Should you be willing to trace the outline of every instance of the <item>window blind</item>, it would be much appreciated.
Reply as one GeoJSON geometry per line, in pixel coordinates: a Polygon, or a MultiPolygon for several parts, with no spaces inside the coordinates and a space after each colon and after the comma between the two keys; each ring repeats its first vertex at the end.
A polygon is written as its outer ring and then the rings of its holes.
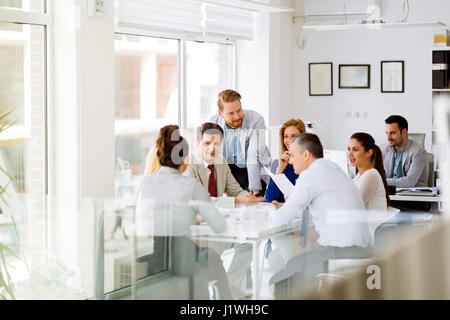
{"type": "Polygon", "coordinates": [[[130,27],[136,29],[143,28],[163,32],[191,34],[198,36],[208,37],[219,37],[231,39],[238,39],[253,40],[253,12],[249,10],[212,3],[207,3],[200,0],[116,0],[116,27],[130,27]]]}

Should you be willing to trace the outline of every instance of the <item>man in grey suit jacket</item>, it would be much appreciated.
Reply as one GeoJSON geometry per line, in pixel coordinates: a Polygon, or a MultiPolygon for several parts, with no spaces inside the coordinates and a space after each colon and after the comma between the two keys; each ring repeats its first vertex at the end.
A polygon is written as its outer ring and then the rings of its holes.
{"type": "Polygon", "coordinates": [[[406,119],[400,116],[394,115],[389,117],[385,120],[386,124],[386,132],[388,143],[381,146],[383,157],[384,167],[388,184],[398,187],[426,187],[428,183],[428,165],[426,161],[426,152],[423,147],[414,141],[410,140],[407,135],[408,131],[408,124],[406,119]]]}
{"type": "Polygon", "coordinates": [[[190,176],[200,181],[207,191],[209,191],[211,196],[221,197],[225,194],[229,197],[219,199],[224,206],[245,205],[257,204],[260,201],[255,196],[242,189],[232,174],[230,169],[224,157],[220,153],[223,135],[223,129],[217,124],[207,122],[197,128],[196,137],[197,153],[190,156],[189,166],[184,175],[190,176]]]}
{"type": "Polygon", "coordinates": [[[250,110],[243,110],[240,101],[241,97],[238,92],[231,90],[225,90],[218,94],[218,114],[214,115],[210,121],[221,126],[224,131],[224,138],[222,144],[222,150],[233,175],[244,190],[252,191],[255,195],[264,196],[265,187],[269,180],[268,176],[265,174],[264,167],[270,168],[272,161],[270,153],[265,143],[265,128],[264,118],[257,112],[250,110]]]}
{"type": "MultiPolygon", "coordinates": [[[[387,183],[394,186],[403,188],[412,187],[427,187],[429,170],[426,160],[426,152],[424,148],[414,141],[408,139],[408,122],[404,117],[397,115],[392,115],[385,120],[386,126],[386,132],[388,143],[381,146],[383,157],[384,168],[386,173],[387,183]]],[[[392,201],[392,206],[402,209],[425,210],[429,210],[429,203],[416,203],[398,202],[392,201]]]]}

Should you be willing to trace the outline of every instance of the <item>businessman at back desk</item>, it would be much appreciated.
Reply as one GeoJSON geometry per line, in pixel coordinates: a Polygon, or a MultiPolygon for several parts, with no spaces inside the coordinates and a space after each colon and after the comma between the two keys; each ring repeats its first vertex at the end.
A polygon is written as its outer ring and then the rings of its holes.
{"type": "MultiPolygon", "coordinates": [[[[384,168],[386,173],[387,183],[398,188],[427,187],[429,170],[426,160],[426,152],[422,146],[408,138],[408,123],[406,119],[399,115],[392,115],[385,120],[386,126],[386,135],[388,142],[381,146],[383,157],[384,168]]],[[[405,201],[391,201],[391,206],[404,211],[429,211],[431,206],[429,202],[405,201]]]]}

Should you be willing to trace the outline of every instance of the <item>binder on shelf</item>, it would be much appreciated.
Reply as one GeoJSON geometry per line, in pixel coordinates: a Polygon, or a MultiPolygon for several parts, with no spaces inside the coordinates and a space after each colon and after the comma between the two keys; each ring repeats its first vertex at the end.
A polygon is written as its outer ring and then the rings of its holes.
{"type": "Polygon", "coordinates": [[[432,52],[432,89],[447,89],[449,86],[449,82],[450,78],[449,77],[448,66],[450,59],[450,51],[444,50],[436,50],[432,52]]]}

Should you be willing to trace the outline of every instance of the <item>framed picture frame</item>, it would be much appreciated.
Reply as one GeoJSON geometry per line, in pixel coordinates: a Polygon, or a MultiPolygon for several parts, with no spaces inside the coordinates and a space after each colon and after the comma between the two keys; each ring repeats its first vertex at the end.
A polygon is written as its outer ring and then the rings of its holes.
{"type": "Polygon", "coordinates": [[[381,61],[381,93],[404,93],[404,61],[399,61],[381,61]]]}
{"type": "Polygon", "coordinates": [[[333,95],[333,69],[332,62],[316,62],[312,63],[309,63],[309,96],[329,96],[333,95]]]}
{"type": "Polygon", "coordinates": [[[344,89],[366,89],[370,88],[370,64],[339,64],[339,88],[344,89]]]}

